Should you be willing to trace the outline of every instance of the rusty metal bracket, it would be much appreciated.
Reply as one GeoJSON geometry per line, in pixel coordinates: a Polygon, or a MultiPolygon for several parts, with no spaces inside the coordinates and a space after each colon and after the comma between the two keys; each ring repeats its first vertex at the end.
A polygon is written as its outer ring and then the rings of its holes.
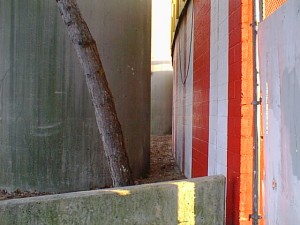
{"type": "Polygon", "coordinates": [[[257,220],[262,219],[262,216],[259,215],[249,214],[249,216],[248,220],[250,221],[252,219],[257,220]]]}
{"type": "Polygon", "coordinates": [[[261,105],[262,101],[262,97],[260,97],[258,101],[256,100],[252,101],[251,104],[254,105],[261,105]]]}

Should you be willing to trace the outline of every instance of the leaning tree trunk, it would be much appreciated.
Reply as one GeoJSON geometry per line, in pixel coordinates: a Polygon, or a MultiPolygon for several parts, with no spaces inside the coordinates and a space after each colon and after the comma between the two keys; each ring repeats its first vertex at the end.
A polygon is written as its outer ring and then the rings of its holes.
{"type": "Polygon", "coordinates": [[[105,154],[107,158],[114,186],[122,186],[131,185],[133,182],[126,152],[124,142],[121,126],[118,120],[112,95],[107,82],[105,74],[97,48],[96,43],[91,34],[86,23],[82,17],[75,0],[56,0],[58,8],[65,23],[67,31],[76,50],[78,57],[83,68],[87,84],[95,110],[95,114],[98,127],[103,143],[105,154]]]}

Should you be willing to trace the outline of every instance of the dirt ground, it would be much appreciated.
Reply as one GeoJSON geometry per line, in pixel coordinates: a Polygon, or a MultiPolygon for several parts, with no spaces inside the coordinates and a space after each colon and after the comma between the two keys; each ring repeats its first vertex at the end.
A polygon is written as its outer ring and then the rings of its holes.
{"type": "Polygon", "coordinates": [[[172,135],[165,135],[163,136],[152,136],[151,139],[150,165],[150,173],[148,178],[142,179],[136,181],[137,184],[154,183],[156,182],[176,180],[181,179],[186,179],[180,171],[176,163],[172,154],[172,135]]]}
{"type": "Polygon", "coordinates": [[[0,189],[0,201],[3,200],[13,199],[17,198],[21,198],[34,197],[39,196],[48,195],[51,193],[37,192],[23,192],[17,189],[12,193],[8,193],[4,190],[0,189]]]}
{"type": "MultiPolygon", "coordinates": [[[[139,179],[135,180],[135,184],[142,184],[159,182],[164,181],[168,181],[181,179],[185,179],[185,178],[178,168],[172,155],[172,139],[171,135],[167,135],[163,136],[152,136],[151,139],[150,165],[150,173],[147,178],[139,179]]],[[[3,200],[19,198],[32,197],[50,194],[51,193],[29,192],[21,192],[19,189],[12,193],[8,193],[5,191],[0,189],[0,200],[3,200]]]]}

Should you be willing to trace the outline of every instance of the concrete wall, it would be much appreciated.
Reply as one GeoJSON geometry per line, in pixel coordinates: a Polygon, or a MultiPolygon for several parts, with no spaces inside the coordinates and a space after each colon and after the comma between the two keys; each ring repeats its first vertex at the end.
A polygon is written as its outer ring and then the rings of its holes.
{"type": "Polygon", "coordinates": [[[171,54],[170,50],[171,40],[171,36],[170,32],[171,26],[171,0],[152,0],[152,42],[151,59],[152,63],[151,76],[151,134],[156,135],[172,134],[172,92],[173,70],[171,62],[171,54]]]}
{"type": "MultiPolygon", "coordinates": [[[[173,80],[173,71],[170,69],[171,65],[170,61],[166,61],[168,65],[166,70],[163,69],[156,72],[152,71],[151,76],[151,135],[161,135],[172,134],[172,92],[173,88],[172,84],[173,80]]],[[[152,62],[152,66],[157,65],[164,67],[166,66],[162,64],[161,60],[160,62],[152,62]]]]}
{"type": "Polygon", "coordinates": [[[10,200],[0,202],[0,225],[17,225],[21,224],[26,225],[62,225],[87,224],[91,225],[102,224],[130,225],[135,224],[143,225],[156,224],[172,225],[179,224],[194,224],[217,225],[223,225],[225,216],[225,178],[221,176],[205,178],[145,185],[129,187],[121,189],[110,189],[95,191],[73,193],[41,197],[30,198],[19,200],[10,200]]]}
{"type": "Polygon", "coordinates": [[[300,91],[300,16],[300,2],[297,0],[290,0],[267,19],[260,24],[259,29],[259,50],[263,99],[264,143],[264,163],[265,167],[264,188],[264,212],[265,223],[269,225],[286,224],[295,225],[300,224],[300,153],[299,149],[300,137],[299,101],[300,91]]]}
{"type": "Polygon", "coordinates": [[[173,148],[174,146],[176,160],[180,168],[184,173],[186,177],[191,178],[192,174],[192,124],[193,102],[193,61],[194,43],[193,34],[194,30],[193,21],[193,5],[190,4],[180,27],[176,41],[173,57],[174,76],[173,89],[173,148]]]}
{"type": "MultiPolygon", "coordinates": [[[[17,188],[25,190],[34,190],[52,192],[59,192],[79,190],[86,190],[92,187],[110,185],[111,183],[94,116],[94,112],[78,60],[76,55],[65,32],[64,25],[56,8],[55,1],[50,0],[44,1],[13,0],[9,1],[0,0],[0,113],[0,187],[11,191],[17,188]]],[[[79,0],[78,3],[96,40],[111,89],[115,100],[117,111],[124,133],[125,142],[134,175],[138,177],[146,173],[149,166],[150,106],[150,56],[151,2],[130,0],[125,2],[111,1],[79,0]]]]}

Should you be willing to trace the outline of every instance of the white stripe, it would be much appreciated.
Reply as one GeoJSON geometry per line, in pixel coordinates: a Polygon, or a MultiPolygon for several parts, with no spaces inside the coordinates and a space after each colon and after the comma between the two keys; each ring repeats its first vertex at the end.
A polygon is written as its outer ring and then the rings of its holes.
{"type": "Polygon", "coordinates": [[[211,1],[211,22],[210,57],[210,83],[209,130],[209,148],[208,171],[208,175],[222,174],[226,176],[227,172],[227,136],[228,114],[228,46],[229,42],[228,25],[228,20],[229,0],[217,0],[215,1],[211,1]]]}
{"type": "Polygon", "coordinates": [[[187,15],[187,28],[186,32],[187,32],[186,58],[187,68],[189,67],[188,76],[186,83],[186,102],[185,115],[186,115],[185,124],[185,175],[187,178],[191,178],[192,174],[192,142],[193,110],[193,58],[194,48],[193,29],[194,31],[193,22],[193,17],[192,19],[193,11],[192,13],[193,8],[193,4],[192,2],[188,8],[187,15]],[[188,67],[188,63],[190,64],[188,67]]]}

